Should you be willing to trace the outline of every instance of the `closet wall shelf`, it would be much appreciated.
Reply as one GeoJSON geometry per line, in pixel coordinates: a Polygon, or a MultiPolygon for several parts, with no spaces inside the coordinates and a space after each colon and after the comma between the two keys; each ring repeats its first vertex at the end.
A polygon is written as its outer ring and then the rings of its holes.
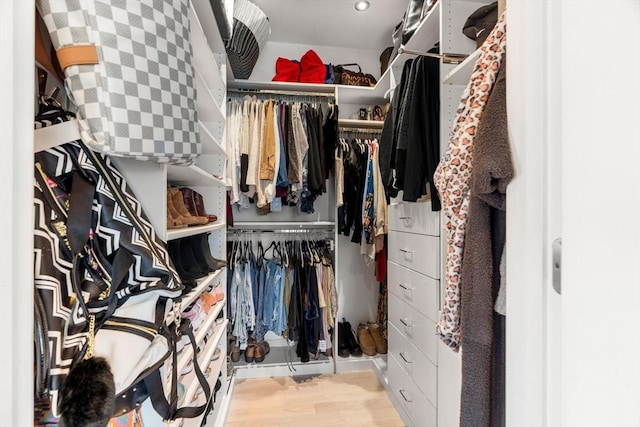
{"type": "Polygon", "coordinates": [[[339,128],[355,128],[378,129],[382,129],[383,126],[385,121],[364,120],[340,119],[339,118],[338,122],[339,128]]]}
{"type": "MultiPolygon", "coordinates": [[[[198,299],[205,289],[213,284],[215,286],[214,282],[219,279],[226,268],[222,268],[214,272],[202,279],[194,289],[186,295],[183,296],[181,304],[182,311],[183,311],[198,299]]],[[[166,323],[169,324],[173,322],[174,318],[174,313],[170,312],[166,318],[166,323]]]]}
{"type": "Polygon", "coordinates": [[[481,51],[482,50],[478,48],[471,54],[461,63],[452,70],[447,75],[443,80],[443,84],[454,85],[466,85],[469,81],[474,68],[478,58],[479,58],[481,51]]]}
{"type": "Polygon", "coordinates": [[[209,0],[191,0],[191,5],[196,13],[199,22],[209,23],[202,28],[207,40],[208,44],[213,52],[217,54],[221,54],[226,52],[225,45],[218,28],[215,22],[216,22],[214,14],[209,0]]]}
{"type": "Polygon", "coordinates": [[[224,78],[222,74],[222,69],[217,65],[216,60],[207,42],[206,36],[200,21],[194,9],[193,10],[193,3],[189,9],[189,14],[191,26],[190,32],[193,56],[193,64],[195,68],[201,72],[205,82],[210,89],[222,90],[225,85],[224,78]]]}
{"type": "MultiPolygon", "coordinates": [[[[406,45],[402,46],[405,49],[411,51],[426,52],[431,49],[440,38],[440,25],[441,1],[438,1],[429,13],[420,24],[406,45]]],[[[398,54],[391,63],[388,69],[380,79],[382,81],[388,80],[392,71],[396,77],[396,81],[400,80],[401,75],[404,64],[408,59],[415,56],[407,53],[405,54],[398,54]]],[[[385,89],[389,89],[390,82],[385,89]]]]}
{"type": "Polygon", "coordinates": [[[213,175],[195,165],[186,166],[171,165],[167,165],[167,178],[170,183],[174,185],[195,186],[226,186],[226,182],[221,178],[213,175]]]}
{"type": "Polygon", "coordinates": [[[266,231],[278,231],[296,229],[304,230],[307,229],[314,229],[331,228],[335,226],[335,222],[329,221],[315,221],[283,222],[271,221],[265,222],[243,222],[235,221],[233,227],[229,228],[228,232],[253,230],[266,231]]]}
{"type": "Polygon", "coordinates": [[[385,93],[389,87],[389,84],[387,80],[386,87],[384,83],[378,82],[375,87],[356,86],[334,85],[337,89],[338,103],[345,104],[367,105],[376,104],[383,104],[387,102],[385,99],[385,93]]]}
{"type": "Polygon", "coordinates": [[[195,69],[195,78],[197,95],[196,104],[199,119],[205,122],[213,122],[217,123],[226,121],[225,114],[220,105],[223,101],[223,99],[217,99],[214,93],[206,83],[203,76],[198,69],[195,69]]]}
{"type": "Polygon", "coordinates": [[[72,120],[66,122],[34,130],[34,153],[36,153],[60,145],[80,139],[78,123],[76,120],[72,120]]]}
{"type": "MultiPolygon", "coordinates": [[[[213,306],[209,313],[207,314],[205,319],[194,332],[197,347],[199,347],[203,341],[208,331],[214,326],[218,316],[224,309],[226,303],[226,299],[213,306]]],[[[193,349],[191,345],[187,344],[178,356],[177,368],[179,374],[192,358],[193,353],[193,349]]],[[[217,325],[215,328],[217,333],[221,325],[217,325]]],[[[224,319],[225,324],[228,320],[224,319]]]]}
{"type": "Polygon", "coordinates": [[[239,89],[264,93],[269,93],[286,95],[289,92],[300,92],[317,93],[323,95],[323,96],[335,94],[335,85],[302,83],[276,82],[253,81],[237,79],[238,80],[228,81],[229,92],[233,92],[233,89],[239,89]]]}
{"type": "Polygon", "coordinates": [[[167,241],[173,240],[213,231],[222,230],[226,228],[226,222],[216,222],[205,225],[194,227],[190,227],[179,229],[175,229],[167,230],[167,241]]]}
{"type": "Polygon", "coordinates": [[[203,154],[207,154],[218,155],[226,156],[226,149],[219,140],[210,129],[215,129],[216,124],[207,122],[198,121],[199,128],[200,132],[200,138],[202,145],[203,150],[203,154]]]}
{"type": "MultiPolygon", "coordinates": [[[[215,385],[224,362],[225,357],[222,353],[219,358],[213,362],[207,363],[211,358],[216,349],[219,345],[223,336],[227,328],[228,320],[216,326],[216,331],[203,350],[199,360],[203,373],[209,370],[207,381],[213,394],[215,389],[215,385]]],[[[194,372],[192,371],[180,380],[187,386],[184,402],[190,402],[200,387],[194,372]]],[[[170,426],[179,427],[195,426],[199,427],[205,414],[200,415],[202,416],[190,419],[181,419],[175,420],[168,425],[170,426]]]]}

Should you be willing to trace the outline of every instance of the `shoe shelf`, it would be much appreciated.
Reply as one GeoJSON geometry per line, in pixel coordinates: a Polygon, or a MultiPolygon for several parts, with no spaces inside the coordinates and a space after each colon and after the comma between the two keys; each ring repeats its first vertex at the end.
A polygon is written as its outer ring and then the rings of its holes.
{"type": "Polygon", "coordinates": [[[299,375],[322,374],[330,374],[334,373],[334,368],[333,357],[329,357],[321,354],[317,360],[312,359],[308,362],[303,363],[296,354],[295,347],[295,343],[291,346],[272,346],[264,361],[259,363],[247,363],[242,353],[239,362],[234,362],[234,368],[236,379],[257,378],[261,378],[273,376],[286,376],[299,375]]]}
{"type": "MultiPolygon", "coordinates": [[[[208,370],[207,382],[212,393],[212,398],[219,375],[226,359],[226,355],[225,348],[221,348],[221,354],[215,361],[211,361],[212,356],[223,340],[222,338],[226,335],[228,320],[225,319],[221,324],[217,326],[215,332],[202,350],[198,360],[199,364],[202,368],[205,374],[208,370]]],[[[186,387],[185,395],[182,406],[188,405],[193,399],[200,388],[200,385],[193,370],[179,380],[186,387]]],[[[177,419],[170,423],[169,426],[200,426],[203,419],[207,411],[198,417],[189,419],[177,419]]],[[[198,399],[194,404],[195,407],[203,404],[203,399],[198,399]]]]}
{"type": "Polygon", "coordinates": [[[480,49],[476,49],[473,53],[468,56],[463,62],[459,64],[452,70],[447,74],[443,81],[443,84],[454,85],[466,85],[469,81],[475,65],[480,55],[481,51],[480,49]]]}
{"type": "MultiPolygon", "coordinates": [[[[181,303],[182,311],[183,311],[199,298],[198,297],[202,294],[204,290],[213,285],[216,288],[215,281],[223,278],[221,277],[226,269],[225,267],[219,269],[198,281],[198,285],[187,294],[183,296],[181,303]]],[[[173,323],[175,313],[171,312],[167,315],[166,322],[168,324],[173,323]]],[[[216,305],[225,302],[223,301],[216,303],[216,305]]],[[[220,286],[224,286],[221,282],[220,286]]]]}
{"type": "Polygon", "coordinates": [[[207,224],[205,225],[188,227],[179,229],[173,229],[167,230],[167,237],[166,241],[168,241],[191,236],[199,234],[221,230],[226,229],[226,222],[215,221],[217,222],[207,224]]]}
{"type": "Polygon", "coordinates": [[[354,356],[343,357],[337,356],[336,359],[336,372],[339,373],[363,370],[374,369],[376,365],[386,364],[387,354],[377,354],[373,356],[368,356],[364,354],[358,357],[354,356]]]}
{"type": "MultiPolygon", "coordinates": [[[[225,299],[217,303],[213,306],[211,311],[207,314],[205,319],[194,332],[194,337],[196,341],[196,345],[199,346],[203,341],[207,333],[215,324],[218,316],[224,309],[226,302],[226,297],[225,299]]],[[[178,357],[177,368],[179,373],[181,372],[192,358],[193,350],[191,344],[186,344],[178,357]]],[[[219,326],[216,326],[216,333],[218,332],[219,326]]],[[[229,321],[225,319],[223,323],[229,321]]],[[[224,329],[226,332],[226,325],[224,329]]]]}
{"type": "Polygon", "coordinates": [[[195,165],[185,166],[171,165],[167,165],[167,179],[172,185],[183,186],[223,186],[227,185],[222,177],[215,176],[201,168],[195,165]]]}

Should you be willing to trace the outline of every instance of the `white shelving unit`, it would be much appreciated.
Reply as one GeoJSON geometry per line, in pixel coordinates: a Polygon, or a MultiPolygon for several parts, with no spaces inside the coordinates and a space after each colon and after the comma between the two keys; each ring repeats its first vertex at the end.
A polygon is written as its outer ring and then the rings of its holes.
{"type": "MultiPolygon", "coordinates": [[[[224,142],[226,98],[226,56],[223,43],[216,27],[210,4],[207,0],[192,0],[189,9],[190,27],[196,90],[196,108],[202,153],[191,166],[168,165],[118,158],[114,160],[135,192],[160,237],[167,241],[203,234],[207,234],[212,256],[219,259],[226,259],[226,185],[224,179],[226,156],[224,142]],[[166,221],[167,215],[167,186],[189,187],[203,196],[206,212],[218,216],[217,221],[205,225],[178,229],[168,229],[166,221]]],[[[211,308],[195,333],[196,343],[200,349],[199,363],[204,373],[208,369],[208,381],[212,391],[221,372],[222,387],[217,396],[216,407],[227,398],[228,383],[226,364],[226,297],[211,308]],[[221,357],[210,364],[210,358],[216,348],[220,348],[221,357]]],[[[197,287],[182,298],[181,305],[183,311],[199,299],[203,293],[216,286],[226,295],[226,281],[227,269],[223,268],[198,281],[197,287]]],[[[200,385],[192,371],[180,379],[186,393],[183,405],[187,405],[198,392],[200,385]]],[[[177,369],[179,373],[191,359],[193,350],[190,345],[185,345],[178,357],[177,369]]],[[[205,414],[195,419],[179,419],[172,422],[171,426],[199,426],[204,418],[205,414]]],[[[162,421],[153,409],[144,411],[145,422],[151,425],[161,425],[162,421]]],[[[209,417],[209,426],[221,425],[222,419],[209,417]]],[[[169,314],[168,321],[174,321],[173,314],[169,314]]]]}

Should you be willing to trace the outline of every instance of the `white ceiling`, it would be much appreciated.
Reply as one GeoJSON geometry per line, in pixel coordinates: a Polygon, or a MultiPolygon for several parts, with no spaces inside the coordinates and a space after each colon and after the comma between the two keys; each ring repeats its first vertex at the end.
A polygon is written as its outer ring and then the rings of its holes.
{"type": "Polygon", "coordinates": [[[279,42],[376,50],[380,52],[385,48],[392,45],[391,35],[394,27],[400,21],[409,0],[370,0],[371,6],[366,12],[359,12],[354,9],[355,0],[251,0],[262,9],[269,19],[272,31],[269,40],[279,42]]]}

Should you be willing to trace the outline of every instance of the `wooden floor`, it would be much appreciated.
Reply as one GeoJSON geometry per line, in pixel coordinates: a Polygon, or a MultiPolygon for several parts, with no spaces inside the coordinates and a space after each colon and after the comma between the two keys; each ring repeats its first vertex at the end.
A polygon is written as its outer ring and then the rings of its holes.
{"type": "Polygon", "coordinates": [[[312,427],[331,426],[377,426],[392,427],[404,425],[373,371],[359,371],[349,373],[330,375],[250,379],[237,381],[232,396],[225,426],[230,427],[296,426],[312,427]]]}

